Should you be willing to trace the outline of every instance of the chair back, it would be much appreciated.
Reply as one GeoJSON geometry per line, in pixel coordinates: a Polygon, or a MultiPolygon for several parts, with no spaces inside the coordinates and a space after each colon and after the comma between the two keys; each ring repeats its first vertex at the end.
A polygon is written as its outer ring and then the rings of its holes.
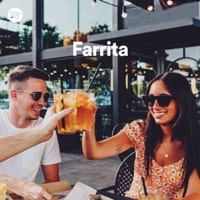
{"type": "Polygon", "coordinates": [[[121,129],[123,129],[126,124],[127,123],[120,122],[122,123],[118,123],[113,127],[112,132],[112,136],[116,135],[121,129]]]}
{"type": "Polygon", "coordinates": [[[125,196],[125,192],[129,190],[132,182],[133,181],[134,167],[135,155],[135,151],[131,153],[123,160],[118,169],[115,176],[115,186],[114,190],[115,194],[119,195],[120,196],[125,196]]]}

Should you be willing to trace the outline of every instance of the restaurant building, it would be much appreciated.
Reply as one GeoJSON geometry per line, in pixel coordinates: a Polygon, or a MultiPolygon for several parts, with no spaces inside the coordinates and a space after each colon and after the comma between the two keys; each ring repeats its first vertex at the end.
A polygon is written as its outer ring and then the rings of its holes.
{"type": "Polygon", "coordinates": [[[199,64],[200,56],[200,29],[199,12],[200,6],[199,2],[192,2],[166,9],[161,6],[160,2],[155,1],[153,12],[149,12],[140,6],[133,5],[133,1],[113,0],[101,1],[79,0],[75,1],[65,0],[61,2],[56,2],[52,0],[34,0],[26,2],[26,8],[23,0],[17,0],[17,4],[11,1],[2,1],[0,4],[1,17],[0,36],[1,47],[0,64],[0,75],[2,84],[0,96],[2,102],[1,107],[6,108],[7,103],[4,99],[8,98],[4,85],[6,85],[6,76],[10,69],[19,64],[29,64],[47,71],[50,75],[50,80],[48,84],[49,91],[58,87],[69,88],[87,88],[95,73],[98,65],[101,65],[92,85],[95,90],[95,96],[98,107],[96,128],[97,132],[97,139],[101,139],[110,136],[113,125],[122,122],[127,122],[137,118],[144,118],[146,115],[146,109],[141,97],[144,93],[146,84],[157,74],[167,71],[178,71],[186,76],[190,83],[200,110],[200,102],[199,98],[200,82],[199,64]],[[103,54],[99,51],[95,54],[90,54],[81,50],[76,52],[77,56],[74,56],[74,42],[83,42],[83,47],[91,48],[93,53],[95,47],[107,46],[103,54]],[[113,45],[117,46],[119,55],[116,55],[108,48],[113,45]],[[127,56],[125,50],[121,54],[119,49],[125,46],[128,50],[127,56]],[[127,15],[121,16],[126,6],[127,15]],[[6,16],[7,12],[11,15],[6,16]],[[12,22],[13,18],[17,21],[12,22]],[[58,29],[62,30],[60,34],[58,29]]]}

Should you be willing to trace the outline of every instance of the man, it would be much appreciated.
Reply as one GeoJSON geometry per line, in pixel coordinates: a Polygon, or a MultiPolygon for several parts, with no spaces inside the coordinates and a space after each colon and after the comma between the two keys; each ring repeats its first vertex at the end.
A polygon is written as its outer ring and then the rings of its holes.
{"type": "MultiPolygon", "coordinates": [[[[47,102],[48,97],[47,90],[46,81],[50,77],[44,72],[36,68],[29,66],[20,65],[13,70],[10,74],[8,80],[8,85],[10,101],[9,108],[8,110],[0,110],[0,135],[5,136],[12,135],[23,130],[27,130],[31,128],[37,127],[42,122],[42,118],[39,117],[42,109],[47,102]]],[[[59,166],[58,164],[61,160],[57,138],[55,132],[51,138],[47,141],[35,146],[0,163],[0,174],[13,177],[22,179],[27,181],[34,182],[35,177],[41,165],[44,176],[45,180],[44,182],[50,182],[59,181],[59,166]]]]}
{"type": "MultiPolygon", "coordinates": [[[[52,133],[56,126],[57,121],[62,118],[66,115],[70,113],[72,109],[71,108],[63,110],[59,113],[53,114],[53,106],[47,110],[47,112],[44,121],[38,126],[34,128],[28,129],[24,129],[22,132],[4,137],[0,137],[0,161],[7,159],[12,156],[17,154],[33,146],[46,141],[50,139],[52,135],[52,133]]],[[[53,195],[48,192],[41,186],[31,182],[28,182],[24,180],[6,176],[0,174],[0,182],[5,183],[7,188],[7,193],[14,193],[22,197],[27,200],[38,200],[42,199],[51,200],[56,200],[53,195]]]]}
{"type": "Polygon", "coordinates": [[[29,129],[25,129],[20,132],[3,137],[0,137],[0,162],[1,162],[25,150],[48,140],[52,137],[53,131],[57,125],[57,121],[61,119],[72,111],[72,108],[65,109],[55,114],[54,111],[54,107],[50,107],[52,108],[48,108],[47,113],[46,111],[45,119],[39,126],[29,129]]]}

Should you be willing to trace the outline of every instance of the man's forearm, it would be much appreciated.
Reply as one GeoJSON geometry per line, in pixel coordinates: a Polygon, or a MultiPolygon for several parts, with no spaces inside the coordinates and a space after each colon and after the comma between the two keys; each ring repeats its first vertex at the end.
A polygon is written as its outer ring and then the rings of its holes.
{"type": "Polygon", "coordinates": [[[33,130],[27,130],[22,133],[17,134],[3,137],[5,136],[0,137],[0,150],[1,154],[0,157],[0,161],[2,161],[8,159],[8,158],[17,154],[39,143],[43,141],[40,141],[41,138],[33,130]]]}
{"type": "Polygon", "coordinates": [[[47,110],[47,117],[45,117],[44,121],[38,126],[34,128],[28,129],[25,130],[20,133],[13,135],[0,137],[0,153],[1,151],[0,158],[0,162],[25,150],[33,146],[50,139],[57,124],[57,121],[61,119],[72,111],[72,108],[65,109],[55,114],[53,112],[53,107],[52,107],[47,110]]]}

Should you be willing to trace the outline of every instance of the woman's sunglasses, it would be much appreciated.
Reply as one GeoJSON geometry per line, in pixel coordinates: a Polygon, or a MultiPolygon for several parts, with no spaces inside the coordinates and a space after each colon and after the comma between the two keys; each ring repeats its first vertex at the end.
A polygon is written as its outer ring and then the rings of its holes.
{"type": "Polygon", "coordinates": [[[149,106],[153,106],[155,104],[155,100],[157,100],[157,101],[159,105],[159,106],[163,107],[167,107],[172,99],[174,99],[174,97],[169,95],[165,95],[157,96],[150,95],[148,96],[143,96],[144,103],[145,103],[147,107],[149,106]]]}

